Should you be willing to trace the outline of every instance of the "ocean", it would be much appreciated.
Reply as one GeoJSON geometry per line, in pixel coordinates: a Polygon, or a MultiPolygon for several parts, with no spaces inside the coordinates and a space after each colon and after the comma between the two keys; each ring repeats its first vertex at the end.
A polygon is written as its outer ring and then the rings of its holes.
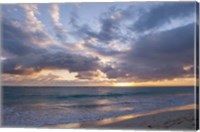
{"type": "Polygon", "coordinates": [[[10,87],[2,87],[2,95],[3,99],[2,104],[3,104],[2,111],[2,126],[17,127],[38,127],[51,124],[71,123],[87,121],[94,121],[109,118],[128,115],[133,114],[144,113],[160,109],[181,106],[189,104],[194,103],[195,98],[194,91],[194,87],[116,87],[49,87],[10,87]]]}

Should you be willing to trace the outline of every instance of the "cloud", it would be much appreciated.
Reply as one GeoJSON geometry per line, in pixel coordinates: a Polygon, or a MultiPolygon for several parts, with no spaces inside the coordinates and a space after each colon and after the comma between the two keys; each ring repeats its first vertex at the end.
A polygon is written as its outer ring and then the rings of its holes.
{"type": "Polygon", "coordinates": [[[53,21],[53,23],[58,26],[61,25],[63,25],[58,21],[60,21],[59,8],[57,4],[52,4],[52,16],[51,14],[53,21]]]}
{"type": "Polygon", "coordinates": [[[40,83],[43,84],[47,82],[50,83],[56,79],[59,79],[59,76],[58,76],[50,73],[46,75],[39,75],[33,76],[25,75],[27,76],[21,75],[12,75],[6,74],[2,75],[2,79],[3,83],[7,84],[8,85],[15,83],[17,84],[24,83],[26,84],[28,81],[28,84],[34,84],[34,83],[38,85],[39,84],[40,86],[40,83]]]}
{"type": "Polygon", "coordinates": [[[78,11],[78,7],[76,6],[75,6],[73,11],[70,12],[70,20],[69,24],[74,28],[79,28],[78,22],[77,19],[79,19],[78,11]]]}
{"type": "Polygon", "coordinates": [[[92,80],[97,77],[98,77],[98,73],[94,71],[88,71],[86,72],[79,72],[79,73],[76,77],[80,79],[85,79],[92,80]]]}
{"type": "Polygon", "coordinates": [[[131,49],[121,58],[118,60],[122,60],[114,68],[110,67],[104,70],[109,78],[128,78],[134,81],[145,81],[169,79],[173,79],[178,77],[191,76],[193,75],[192,67],[191,70],[185,70],[184,67],[186,66],[193,66],[194,56],[194,24],[190,24],[185,26],[171,30],[144,36],[140,38],[137,42],[133,44],[131,49]]]}
{"type": "Polygon", "coordinates": [[[163,3],[157,6],[156,6],[148,11],[142,12],[138,20],[132,24],[131,28],[133,31],[142,32],[162,26],[167,23],[169,23],[174,19],[182,19],[182,18],[190,16],[192,14],[194,14],[195,10],[195,4],[197,3],[190,2],[176,3],[172,3],[168,2],[170,3],[163,3]]]}
{"type": "Polygon", "coordinates": [[[104,80],[108,81],[107,78],[107,77],[102,71],[98,69],[99,70],[91,71],[85,71],[79,72],[76,76],[77,78],[87,80],[94,80],[92,81],[97,80],[104,80]]]}
{"type": "Polygon", "coordinates": [[[127,46],[129,42],[130,36],[125,36],[128,34],[123,34],[121,30],[122,26],[121,27],[121,22],[125,19],[134,15],[132,15],[126,11],[131,9],[129,8],[126,10],[121,10],[114,7],[110,7],[106,12],[100,14],[99,18],[99,23],[100,27],[99,31],[96,31],[89,26],[90,25],[85,24],[81,26],[76,26],[77,30],[74,34],[78,40],[79,39],[82,38],[83,42],[84,40],[83,46],[89,50],[92,50],[98,54],[105,56],[107,56],[118,55],[122,53],[121,50],[124,50],[127,46]],[[115,43],[115,48],[112,46],[114,41],[118,43],[115,43]],[[90,40],[95,40],[95,42],[93,41],[91,42],[90,40]],[[121,45],[123,42],[123,46],[121,45]]]}
{"type": "Polygon", "coordinates": [[[43,31],[44,27],[44,24],[39,20],[38,19],[36,15],[39,15],[40,14],[38,10],[38,8],[36,4],[20,4],[20,6],[23,10],[24,8],[24,11],[26,19],[25,21],[26,25],[26,29],[32,32],[38,32],[43,31]]]}
{"type": "Polygon", "coordinates": [[[129,73],[129,71],[125,70],[121,67],[119,67],[118,68],[119,64],[116,65],[117,67],[113,67],[109,65],[104,66],[101,70],[105,73],[106,73],[106,74],[109,79],[118,78],[127,78],[127,76],[129,73]]]}
{"type": "Polygon", "coordinates": [[[100,17],[100,21],[101,29],[97,36],[96,36],[99,40],[104,42],[108,42],[113,39],[115,39],[115,36],[119,35],[117,33],[118,29],[119,31],[119,26],[120,26],[117,20],[118,19],[114,19],[115,16],[113,15],[112,17],[111,13],[114,12],[115,12],[115,8],[111,8],[106,14],[102,15],[102,17],[100,17]]]}
{"type": "Polygon", "coordinates": [[[106,45],[102,46],[102,44],[98,42],[95,38],[91,38],[89,39],[85,39],[84,43],[83,44],[84,47],[88,50],[92,50],[94,52],[104,56],[113,56],[118,55],[124,53],[120,51],[112,47],[111,47],[109,43],[106,45]]]}
{"type": "MultiPolygon", "coordinates": [[[[187,17],[193,14],[194,4],[187,4],[181,3],[180,5],[174,4],[166,4],[161,3],[151,6],[148,11],[142,8],[131,14],[132,8],[127,8],[123,10],[119,10],[113,7],[108,10],[108,12],[103,13],[99,20],[100,20],[101,27],[99,32],[94,31],[87,25],[82,27],[79,31],[80,35],[85,37],[85,41],[84,46],[104,56],[113,56],[111,62],[104,67],[100,67],[102,72],[106,73],[107,77],[111,79],[113,78],[122,79],[128,79],[132,81],[142,81],[172,79],[179,77],[192,76],[192,67],[189,71],[184,70],[184,67],[193,65],[194,39],[193,41],[194,33],[193,35],[194,28],[193,24],[187,25],[181,24],[176,28],[164,31],[160,31],[143,36],[138,35],[136,41],[130,36],[126,36],[129,34],[120,34],[121,26],[125,20],[130,20],[136,18],[135,24],[139,23],[139,21],[145,25],[139,25],[142,27],[137,27],[138,29],[143,27],[147,30],[159,27],[166,23],[171,19],[187,17]],[[111,41],[118,40],[120,45],[126,45],[122,41],[124,37],[127,43],[132,43],[130,49],[123,51],[118,51],[113,48],[109,46],[111,41]],[[164,10],[164,16],[161,12],[158,16],[163,16],[160,21],[159,17],[153,15],[158,10],[164,10]],[[94,42],[86,41],[91,39],[95,38],[98,42],[94,42]],[[152,14],[156,19],[152,19],[151,17],[145,16],[147,13],[151,16],[152,14]],[[171,10],[176,11],[174,14],[170,14],[171,10]],[[187,8],[186,11],[180,12],[185,8],[187,8]],[[138,18],[136,16],[136,14],[140,14],[138,18]],[[147,19],[147,22],[143,21],[147,19]],[[148,21],[150,22],[148,26],[148,21]],[[118,61],[114,63],[117,59],[118,61]]],[[[130,26],[126,25],[127,31],[130,26]]],[[[137,30],[132,30],[133,33],[137,30]]],[[[144,31],[141,28],[140,31],[144,31]]]]}
{"type": "Polygon", "coordinates": [[[54,40],[51,39],[49,35],[44,32],[40,31],[42,32],[36,31],[38,32],[30,32],[25,29],[21,27],[16,26],[15,23],[13,26],[12,20],[7,20],[5,17],[2,21],[2,46],[3,50],[4,50],[14,55],[21,56],[32,53],[32,54],[36,54],[40,52],[44,52],[48,49],[44,49],[50,45],[54,44],[54,45],[56,44],[54,40]]]}
{"type": "Polygon", "coordinates": [[[99,20],[100,30],[98,31],[94,31],[89,25],[85,24],[83,26],[79,26],[77,33],[77,36],[81,36],[85,39],[86,38],[95,38],[100,42],[101,42],[106,45],[106,44],[115,39],[123,39],[123,36],[119,34],[121,33],[120,28],[120,23],[122,19],[121,18],[121,13],[116,8],[112,7],[108,9],[110,10],[103,13],[99,16],[99,20]]]}
{"type": "Polygon", "coordinates": [[[20,27],[16,27],[15,25],[12,25],[12,21],[8,21],[7,19],[3,19],[2,24],[2,45],[3,51],[5,51],[13,55],[9,57],[5,56],[3,56],[7,58],[6,59],[2,61],[3,73],[12,74],[31,74],[35,72],[38,72],[45,68],[50,69],[65,69],[71,71],[69,72],[92,71],[98,69],[99,65],[99,59],[95,57],[88,57],[83,54],[84,55],[79,55],[74,53],[73,51],[69,51],[58,46],[52,42],[52,44],[54,44],[54,47],[42,48],[34,43],[38,42],[36,43],[44,43],[44,42],[50,39],[42,32],[28,32],[20,27]]]}
{"type": "Polygon", "coordinates": [[[33,54],[29,54],[25,56],[18,57],[12,58],[7,59],[2,62],[2,68],[3,73],[14,74],[32,74],[32,73],[41,71],[43,69],[65,69],[71,71],[69,72],[74,72],[91,71],[96,70],[100,67],[99,60],[98,58],[92,57],[88,57],[74,54],[70,54],[63,52],[58,52],[54,53],[44,52],[45,53],[40,53],[35,55],[33,54]]]}
{"type": "MultiPolygon", "coordinates": [[[[38,49],[40,48],[36,46],[38,45],[34,45],[31,40],[34,40],[35,35],[34,34],[30,34],[18,27],[16,27],[13,25],[8,21],[5,20],[7,19],[3,19],[2,24],[2,46],[3,50],[5,50],[10,53],[14,55],[22,56],[31,53],[36,53],[44,51],[42,50],[44,49],[38,49]]],[[[45,38],[44,36],[36,35],[37,36],[36,38],[40,40],[45,38]]]]}
{"type": "MultiPolygon", "coordinates": [[[[172,79],[180,77],[193,76],[194,38],[194,24],[184,25],[186,24],[180,24],[175,28],[159,31],[157,29],[167,23],[170,23],[172,19],[181,19],[190,16],[193,12],[194,4],[186,3],[175,4],[169,3],[161,3],[149,7],[142,4],[140,8],[135,8],[135,6],[130,6],[124,9],[119,9],[116,7],[109,8],[106,12],[102,13],[98,16],[99,25],[99,29],[95,29],[90,25],[81,23],[81,19],[77,22],[78,16],[77,12],[72,12],[69,20],[73,30],[66,32],[60,20],[59,6],[56,4],[51,5],[51,18],[54,31],[58,41],[50,36],[42,22],[36,17],[41,13],[39,13],[36,5],[21,5],[22,9],[24,9],[26,18],[25,21],[25,26],[11,19],[3,19],[2,24],[2,45],[3,51],[8,52],[14,56],[3,56],[6,58],[2,60],[2,73],[8,75],[19,75],[24,76],[39,72],[44,69],[61,69],[76,73],[76,78],[87,80],[98,80],[101,78],[113,80],[140,81],[154,81],[168,79],[172,79]],[[153,31],[148,34],[140,34],[148,30],[153,31]],[[67,36],[69,39],[69,43],[65,43],[67,36]],[[148,7],[147,10],[143,7],[148,7]]],[[[40,77],[39,79],[45,78],[45,77],[53,80],[58,78],[52,75],[40,77]]]]}
{"type": "Polygon", "coordinates": [[[79,26],[79,28],[77,32],[77,36],[84,38],[82,39],[89,38],[95,38],[100,42],[105,45],[114,40],[118,40],[122,43],[124,43],[133,39],[136,39],[142,34],[146,31],[150,30],[149,34],[150,33],[158,31],[158,27],[159,29],[161,27],[166,28],[166,26],[171,26],[172,28],[168,28],[166,29],[171,29],[178,26],[180,26],[188,24],[188,19],[190,20],[189,23],[193,20],[195,11],[194,12],[195,6],[195,4],[191,2],[177,3],[165,3],[159,2],[155,3],[149,4],[139,3],[131,5],[126,8],[122,9],[117,7],[118,6],[112,6],[106,10],[107,11],[101,13],[98,19],[99,21],[99,26],[100,24],[99,30],[93,29],[88,25],[86,24],[82,26],[79,26]],[[185,23],[180,21],[184,19],[185,23]],[[177,24],[178,21],[181,24],[177,24]]]}
{"type": "Polygon", "coordinates": [[[4,85],[13,86],[23,85],[28,86],[61,86],[99,86],[100,83],[103,86],[109,86],[112,81],[96,80],[90,81],[92,80],[86,80],[82,81],[78,80],[60,80],[54,75],[51,74],[47,75],[42,75],[36,78],[34,78],[30,76],[24,76],[15,75],[3,74],[2,77],[2,82],[4,85]],[[54,79],[58,79],[58,80],[54,80],[54,79]]]}
{"type": "Polygon", "coordinates": [[[60,17],[59,8],[58,4],[52,4],[51,9],[51,14],[52,20],[54,27],[56,35],[56,36],[58,39],[59,40],[64,42],[65,41],[67,36],[66,35],[67,32],[63,27],[62,23],[60,21],[60,17]]]}
{"type": "Polygon", "coordinates": [[[41,75],[36,78],[36,80],[44,82],[45,81],[54,81],[54,80],[59,78],[59,76],[49,73],[50,74],[45,75],[41,75]]]}
{"type": "MultiPolygon", "coordinates": [[[[20,20],[19,16],[13,19],[12,17],[10,18],[9,14],[4,13],[2,17],[2,29],[3,27],[2,33],[3,37],[2,38],[4,41],[3,45],[9,47],[11,50],[13,47],[13,51],[16,50],[15,52],[22,52],[21,54],[23,54],[23,52],[28,52],[28,47],[36,48],[39,47],[45,48],[49,46],[49,45],[56,44],[52,37],[47,33],[45,26],[37,17],[40,13],[39,14],[38,8],[36,4],[21,4],[19,5],[15,5],[13,10],[11,10],[7,11],[11,14],[15,14],[16,12],[20,14],[19,11],[24,13],[23,20],[20,20]],[[22,46],[23,46],[21,51],[19,50],[19,46],[22,46]],[[26,47],[27,50],[22,50],[26,47]],[[16,44],[11,44],[11,43],[15,43],[16,44]],[[15,46],[18,46],[18,47],[15,48],[15,46]],[[9,44],[4,44],[7,43],[9,44]]],[[[4,6],[4,11],[11,6],[4,6]]]]}

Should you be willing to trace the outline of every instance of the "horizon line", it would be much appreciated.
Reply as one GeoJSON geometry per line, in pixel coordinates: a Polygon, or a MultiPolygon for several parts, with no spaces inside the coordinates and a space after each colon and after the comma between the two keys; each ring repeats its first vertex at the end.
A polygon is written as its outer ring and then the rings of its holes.
{"type": "Polygon", "coordinates": [[[17,86],[13,85],[1,85],[1,87],[110,87],[123,88],[127,88],[131,87],[129,88],[138,87],[198,87],[194,85],[176,85],[166,86],[162,85],[158,86],[54,86],[56,85],[52,86],[38,86],[24,85],[25,86],[21,85],[15,85],[17,86]]]}

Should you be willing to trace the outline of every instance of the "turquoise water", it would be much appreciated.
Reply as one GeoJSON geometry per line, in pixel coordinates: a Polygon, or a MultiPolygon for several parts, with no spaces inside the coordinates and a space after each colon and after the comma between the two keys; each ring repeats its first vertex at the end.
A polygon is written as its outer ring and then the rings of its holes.
{"type": "Polygon", "coordinates": [[[159,109],[172,107],[185,105],[189,104],[194,103],[194,87],[135,87],[131,88],[123,87],[118,88],[108,87],[3,87],[3,126],[35,127],[50,124],[68,123],[86,121],[93,121],[108,118],[132,114],[149,112],[150,111],[159,109]]]}

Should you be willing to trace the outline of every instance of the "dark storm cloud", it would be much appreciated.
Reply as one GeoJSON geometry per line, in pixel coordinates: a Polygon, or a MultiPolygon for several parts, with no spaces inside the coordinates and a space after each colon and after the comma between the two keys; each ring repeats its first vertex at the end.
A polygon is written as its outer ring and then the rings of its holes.
{"type": "Polygon", "coordinates": [[[42,51],[42,49],[40,49],[30,41],[34,35],[37,39],[43,39],[41,38],[45,36],[41,36],[41,34],[33,34],[31,35],[19,28],[14,26],[10,23],[7,21],[3,19],[2,24],[2,48],[8,52],[13,54],[21,56],[30,53],[37,53],[42,51]]]}
{"type": "Polygon", "coordinates": [[[167,79],[171,79],[184,76],[193,74],[193,67],[189,70],[184,70],[184,66],[193,65],[194,59],[194,24],[190,24],[183,27],[178,28],[168,31],[158,33],[145,36],[141,38],[135,43],[133,45],[130,51],[122,58],[121,57],[122,62],[115,68],[108,68],[104,70],[110,78],[118,78],[122,77],[133,78],[137,81],[158,80],[167,79]]]}
{"type": "Polygon", "coordinates": [[[105,74],[106,72],[107,77],[110,78],[126,78],[128,74],[129,71],[125,70],[121,67],[118,65],[118,67],[114,68],[112,66],[109,65],[102,67],[101,71],[102,70],[105,74]]]}
{"type": "Polygon", "coordinates": [[[120,28],[119,21],[111,18],[112,12],[115,12],[116,11],[115,8],[110,8],[109,11],[103,14],[102,15],[100,18],[101,28],[100,32],[99,32],[97,37],[100,41],[107,42],[108,42],[113,39],[117,39],[117,36],[119,36],[117,31],[119,31],[119,26],[120,28]]]}
{"type": "Polygon", "coordinates": [[[168,3],[162,4],[158,6],[155,6],[155,8],[153,8],[145,13],[143,12],[139,19],[133,24],[131,28],[133,31],[142,32],[146,30],[147,30],[162,26],[163,25],[170,22],[172,19],[188,17],[189,15],[194,14],[195,4],[197,3],[191,2],[186,2],[182,3],[168,3]]]}
{"type": "Polygon", "coordinates": [[[10,22],[7,22],[3,21],[2,25],[3,29],[2,36],[2,46],[3,50],[15,55],[15,56],[2,61],[2,68],[3,73],[14,74],[29,74],[40,71],[41,70],[46,68],[55,69],[65,69],[71,71],[69,72],[91,71],[96,70],[99,66],[99,59],[94,57],[87,57],[82,55],[78,55],[61,48],[57,46],[54,46],[53,51],[49,50],[50,47],[44,49],[32,43],[33,39],[41,40],[42,41],[46,38],[45,34],[38,32],[33,33],[27,32],[18,27],[13,26],[10,22]]]}
{"type": "Polygon", "coordinates": [[[90,71],[86,71],[88,72],[79,72],[77,76],[76,77],[80,79],[86,79],[91,80],[95,78],[96,77],[98,77],[98,73],[96,72],[90,71]]]}
{"type": "Polygon", "coordinates": [[[147,60],[151,61],[152,60],[161,61],[161,63],[168,61],[171,63],[173,63],[177,61],[181,63],[186,63],[184,62],[190,63],[194,61],[190,58],[193,58],[194,42],[194,24],[188,24],[188,25],[174,29],[167,31],[165,31],[158,33],[147,35],[139,39],[132,47],[133,51],[130,52],[130,56],[141,57],[140,59],[144,59],[149,58],[147,60]],[[164,57],[165,61],[164,59],[159,57],[164,57]]]}
{"type": "Polygon", "coordinates": [[[98,69],[100,65],[99,64],[99,60],[98,58],[90,57],[85,57],[80,55],[70,54],[62,52],[59,52],[55,53],[44,53],[33,55],[35,54],[31,54],[21,57],[12,58],[4,60],[2,64],[3,69],[3,73],[16,74],[30,74],[34,72],[37,72],[43,69],[65,69],[70,71],[71,72],[91,71],[98,69]]]}
{"type": "MultiPolygon", "coordinates": [[[[194,24],[190,24],[185,26],[181,25],[177,28],[170,30],[147,35],[145,36],[138,37],[138,40],[132,44],[130,51],[126,52],[120,52],[107,48],[99,47],[95,44],[89,44],[86,42],[85,46],[102,55],[106,56],[110,56],[117,57],[119,61],[115,65],[115,67],[108,65],[104,67],[100,67],[102,72],[106,73],[108,78],[126,78],[135,81],[161,80],[166,79],[173,79],[178,77],[191,76],[193,72],[193,67],[186,71],[183,67],[193,65],[194,49],[194,24]]],[[[136,22],[132,26],[133,32],[136,31],[140,32],[152,29],[156,30],[156,28],[161,26],[169,22],[173,19],[181,19],[189,16],[194,13],[194,9],[195,5],[194,3],[162,3],[152,6],[147,10],[142,8],[133,13],[133,8],[131,5],[129,8],[122,10],[118,10],[114,7],[110,8],[107,12],[103,13],[99,20],[100,24],[101,24],[100,31],[98,32],[93,31],[88,25],[84,26],[79,30],[81,34],[86,38],[95,38],[104,45],[108,45],[109,42],[113,40],[123,40],[124,37],[129,41],[133,39],[128,35],[124,36],[120,34],[121,27],[121,23],[127,20],[134,19],[136,14],[140,15],[139,16],[136,22]],[[114,15],[113,11],[114,12],[118,12],[121,15],[114,15]],[[110,16],[114,16],[113,18],[110,16]]],[[[129,26],[127,24],[127,31],[129,26]]]]}

